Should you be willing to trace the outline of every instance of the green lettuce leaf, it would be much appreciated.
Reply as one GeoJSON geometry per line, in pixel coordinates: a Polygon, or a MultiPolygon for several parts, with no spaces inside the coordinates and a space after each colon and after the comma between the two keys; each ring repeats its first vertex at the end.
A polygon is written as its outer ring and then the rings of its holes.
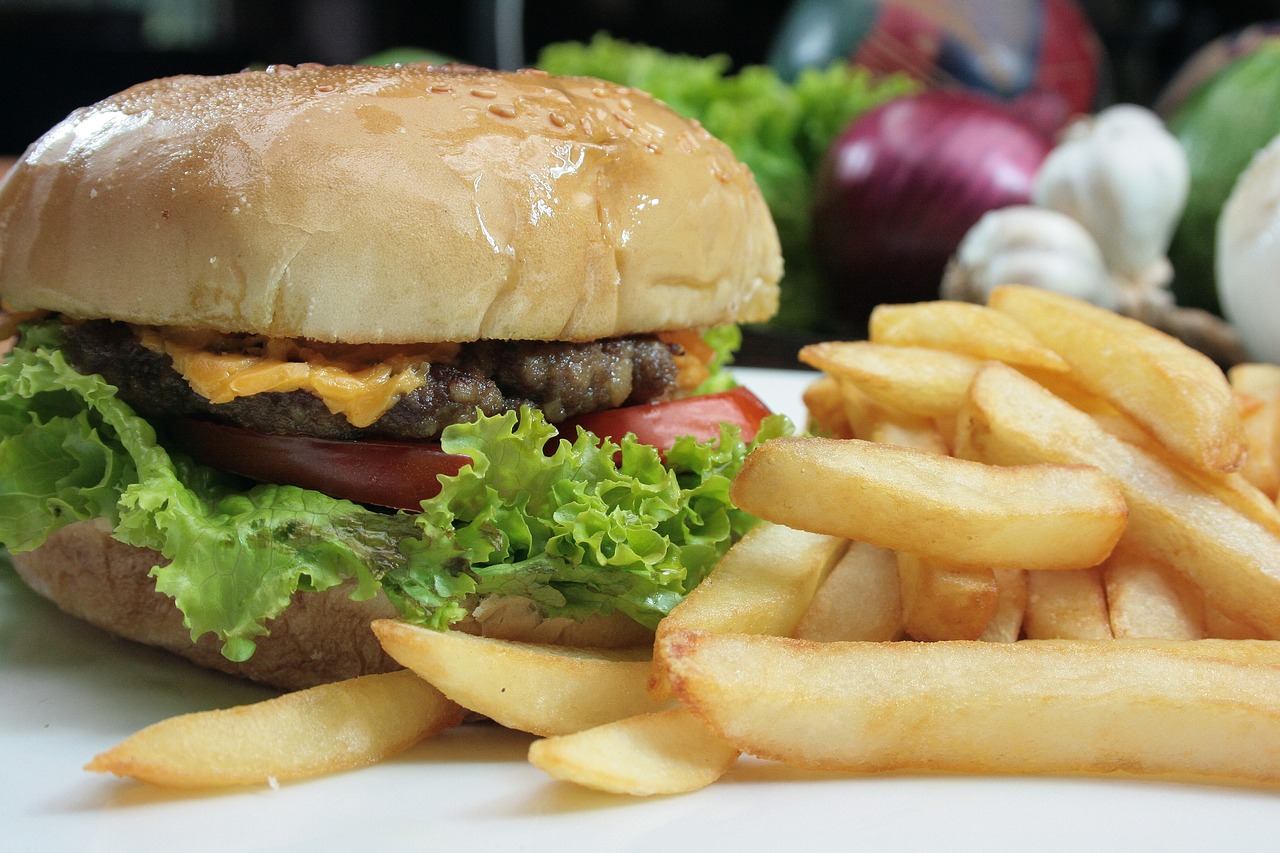
{"type": "Polygon", "coordinates": [[[742,344],[742,333],[740,327],[735,324],[726,324],[709,328],[703,332],[702,338],[715,352],[708,366],[710,375],[694,390],[694,394],[710,394],[732,389],[737,386],[736,380],[725,368],[732,363],[734,355],[742,344]]]}
{"type": "MultiPolygon", "coordinates": [[[[103,517],[112,522],[116,539],[160,552],[169,562],[152,570],[158,589],[175,599],[193,639],[212,632],[232,661],[249,658],[269,619],[283,611],[294,594],[351,584],[353,597],[364,598],[383,590],[408,619],[443,629],[464,616],[475,595],[495,593],[528,597],[548,617],[620,612],[654,626],[755,520],[731,506],[727,486],[749,449],[729,427],[717,443],[680,442],[662,460],[654,450],[626,437],[618,446],[585,433],[544,453],[557,431],[531,410],[447,428],[442,440],[445,449],[473,459],[419,514],[379,512],[301,488],[247,483],[167,453],[151,426],[133,412],[101,377],[78,374],[61,355],[56,324],[27,327],[21,344],[0,367],[0,544],[15,552],[38,547],[50,533],[76,520],[103,517]]],[[[775,416],[762,425],[757,442],[790,430],[787,419],[775,416]]]]}

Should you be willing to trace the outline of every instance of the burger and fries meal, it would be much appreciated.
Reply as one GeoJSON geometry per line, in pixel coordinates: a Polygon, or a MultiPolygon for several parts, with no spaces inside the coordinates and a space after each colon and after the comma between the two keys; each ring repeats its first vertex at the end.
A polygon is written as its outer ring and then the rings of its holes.
{"type": "Polygon", "coordinates": [[[554,779],[639,796],[697,791],[748,755],[820,771],[1099,774],[1275,786],[1280,774],[1280,367],[1245,363],[1225,374],[1203,355],[1138,322],[1048,291],[1005,285],[981,305],[945,301],[877,308],[866,339],[807,346],[809,434],[796,435],[721,370],[733,323],[764,321],[776,308],[781,264],[775,230],[750,174],[713,138],[642,93],[583,78],[410,65],[391,68],[280,67],[217,78],[180,77],[141,85],[74,114],[32,146],[0,187],[0,294],[16,344],[0,366],[0,536],[23,580],[67,612],[121,635],[290,692],[261,703],[164,719],[92,759],[87,769],[183,788],[273,783],[372,764],[451,727],[483,719],[535,735],[528,759],[554,779]]]}

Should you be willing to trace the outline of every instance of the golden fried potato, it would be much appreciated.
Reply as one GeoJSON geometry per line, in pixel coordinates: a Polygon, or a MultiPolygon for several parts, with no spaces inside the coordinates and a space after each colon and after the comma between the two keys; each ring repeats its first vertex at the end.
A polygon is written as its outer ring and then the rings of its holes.
{"type": "Polygon", "coordinates": [[[869,320],[869,339],[875,343],[903,346],[924,347],[958,353],[982,360],[995,359],[1010,365],[1065,373],[1069,368],[1063,358],[1044,344],[1028,329],[1012,317],[982,305],[958,301],[936,300],[909,304],[882,304],[872,310],[869,320]]]}
{"type": "MultiPolygon", "coordinates": [[[[687,595],[658,625],[657,635],[674,630],[693,629],[728,632],[790,635],[811,601],[819,584],[844,552],[847,542],[836,537],[820,535],[765,522],[752,529],[728,551],[704,581],[687,595]]],[[[667,697],[664,667],[659,646],[655,646],[650,692],[656,698],[667,697]]]]}
{"type": "Polygon", "coordinates": [[[739,753],[736,749],[711,733],[697,717],[683,707],[631,717],[576,733],[539,740],[531,744],[528,755],[530,762],[555,778],[600,791],[641,796],[685,793],[699,790],[720,778],[736,761],[739,753]]]}
{"type": "Polygon", "coordinates": [[[903,552],[897,552],[897,562],[900,579],[904,629],[907,635],[916,640],[975,640],[981,637],[995,613],[999,602],[999,591],[993,570],[956,567],[903,552]]]}
{"type": "Polygon", "coordinates": [[[1053,639],[1100,640],[1112,638],[1107,600],[1100,571],[1095,567],[1059,572],[1030,571],[1026,573],[1026,605],[1023,621],[1023,633],[1027,639],[1053,639]]]}
{"type": "Polygon", "coordinates": [[[864,773],[914,771],[968,773],[1121,775],[1280,785],[1280,644],[1242,641],[1090,641],[818,643],[773,637],[677,632],[665,637],[673,687],[680,699],[714,731],[743,752],[805,768],[864,773]]]}
{"type": "Polygon", "coordinates": [[[395,620],[375,620],[372,626],[386,652],[463,707],[510,728],[545,736],[571,733],[634,715],[663,709],[670,704],[652,699],[646,691],[652,653],[649,648],[629,650],[583,649],[540,645],[473,636],[455,631],[438,631],[395,620]]]}
{"type": "Polygon", "coordinates": [[[960,565],[993,568],[1067,569],[1095,565],[1107,556],[1125,528],[1127,509],[1113,478],[1087,466],[997,466],[856,439],[786,438],[768,442],[750,454],[732,486],[732,498],[741,508],[776,523],[869,543],[960,565]]]}
{"type": "Polygon", "coordinates": [[[839,379],[850,381],[875,401],[900,411],[929,418],[948,417],[957,410],[980,361],[968,356],[920,347],[903,347],[877,344],[866,341],[817,343],[804,347],[798,355],[802,361],[839,379]]]}
{"type": "Polygon", "coordinates": [[[1206,356],[1146,324],[1074,298],[1033,287],[1006,284],[993,290],[988,305],[1017,319],[1070,364],[1073,379],[1133,418],[1187,464],[1206,471],[1235,471],[1243,462],[1243,426],[1225,374],[1206,356]]]}
{"type": "Polygon", "coordinates": [[[977,375],[963,419],[966,435],[962,444],[978,457],[996,465],[1021,465],[1038,461],[1092,465],[1112,476],[1124,495],[1130,518],[1124,537],[1133,548],[1169,564],[1192,580],[1201,589],[1208,605],[1270,637],[1280,637],[1280,535],[1234,506],[1230,505],[1173,466],[1141,447],[1116,439],[1090,418],[1007,366],[989,361],[977,375]]]}
{"type": "Polygon", "coordinates": [[[801,395],[809,416],[808,431],[813,434],[836,438],[849,438],[854,436],[845,413],[845,404],[839,381],[832,377],[823,375],[808,384],[801,395]]]}
{"type": "Polygon", "coordinates": [[[1246,364],[1234,365],[1228,372],[1228,379],[1233,389],[1242,400],[1241,413],[1244,432],[1245,458],[1242,474],[1270,498],[1274,501],[1280,492],[1280,366],[1268,364],[1246,364]]]}
{"type": "Polygon", "coordinates": [[[1024,570],[1008,569],[995,569],[993,573],[996,581],[998,594],[996,608],[979,639],[991,642],[1014,642],[1020,639],[1028,600],[1027,574],[1024,570]]]}
{"type": "Polygon", "coordinates": [[[1199,590],[1169,564],[1125,545],[1123,541],[1101,567],[1111,631],[1116,638],[1193,640],[1205,638],[1207,634],[1203,599],[1199,590]]]}
{"type": "Polygon", "coordinates": [[[245,706],[180,715],[155,723],[93,759],[86,769],[111,773],[162,786],[191,788],[265,784],[320,775],[368,765],[398,753],[421,740],[462,721],[463,711],[436,689],[407,670],[357,678],[311,688],[245,706]]]}
{"type": "Polygon", "coordinates": [[[844,555],[831,570],[814,595],[812,600],[796,627],[794,636],[817,641],[855,640],[886,641],[901,639],[904,633],[900,582],[895,552],[863,542],[851,541],[844,555]]]}

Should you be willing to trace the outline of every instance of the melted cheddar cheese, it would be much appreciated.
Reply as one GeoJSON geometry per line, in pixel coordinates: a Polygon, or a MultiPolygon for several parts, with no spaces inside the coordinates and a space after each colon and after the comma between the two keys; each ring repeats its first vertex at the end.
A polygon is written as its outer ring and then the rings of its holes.
{"type": "Polygon", "coordinates": [[[678,346],[680,350],[674,357],[677,369],[677,391],[685,393],[691,392],[710,376],[709,364],[715,354],[713,348],[705,342],[700,329],[666,331],[657,333],[657,337],[665,343],[678,346]]]}
{"type": "Polygon", "coordinates": [[[194,391],[215,404],[266,392],[306,391],[320,398],[331,412],[342,415],[356,428],[369,426],[389,410],[404,395],[424,383],[433,361],[449,361],[457,355],[457,344],[430,344],[399,347],[380,345],[335,345],[251,336],[227,336],[192,330],[144,329],[138,331],[143,347],[167,355],[194,391]]]}

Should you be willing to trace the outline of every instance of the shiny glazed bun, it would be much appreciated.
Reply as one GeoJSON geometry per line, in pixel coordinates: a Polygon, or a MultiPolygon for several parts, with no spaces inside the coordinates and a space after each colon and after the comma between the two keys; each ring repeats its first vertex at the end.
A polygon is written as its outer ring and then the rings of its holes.
{"type": "Polygon", "coordinates": [[[498,339],[575,340],[769,318],[776,310],[782,258],[770,214],[748,170],[718,140],[643,93],[593,79],[552,77],[535,71],[503,73],[451,66],[410,65],[399,67],[280,67],[219,77],[177,77],[144,83],[73,114],[33,145],[0,188],[0,294],[13,309],[51,309],[68,315],[354,343],[498,339]]]}

